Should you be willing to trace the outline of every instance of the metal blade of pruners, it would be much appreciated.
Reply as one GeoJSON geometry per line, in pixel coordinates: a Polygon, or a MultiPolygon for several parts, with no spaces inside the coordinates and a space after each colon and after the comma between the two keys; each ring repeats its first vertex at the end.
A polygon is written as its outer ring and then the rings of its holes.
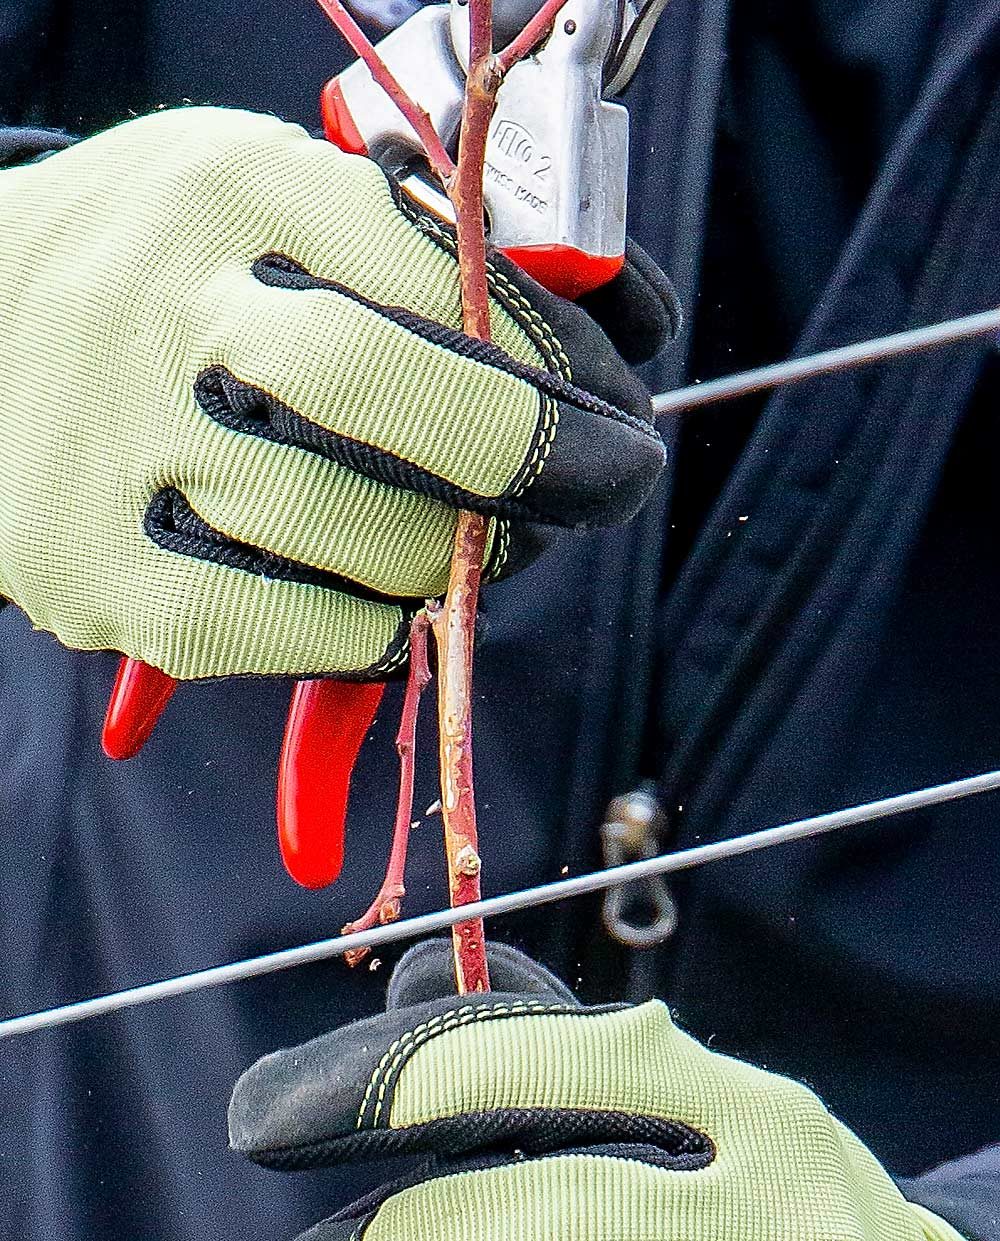
{"type": "Polygon", "coordinates": [[[671,0],[647,0],[639,5],[630,0],[618,0],[616,30],[604,67],[603,94],[608,98],[615,98],[624,91],[631,81],[648,46],[649,40],[661,16],[671,0]]]}

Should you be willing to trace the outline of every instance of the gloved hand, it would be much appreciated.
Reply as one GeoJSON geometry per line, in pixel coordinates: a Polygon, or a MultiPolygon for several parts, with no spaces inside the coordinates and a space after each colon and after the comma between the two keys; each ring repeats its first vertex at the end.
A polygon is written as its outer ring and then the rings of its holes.
{"type": "Polygon", "coordinates": [[[654,1001],[635,1007],[585,1008],[550,974],[513,950],[491,946],[491,972],[498,990],[486,996],[447,997],[451,945],[431,940],[409,951],[390,980],[387,1012],[258,1061],[237,1083],[229,1113],[231,1145],[263,1166],[299,1169],[401,1153],[424,1154],[427,1161],[408,1182],[391,1185],[311,1229],[299,1241],[799,1241],[960,1241],[959,1233],[924,1209],[907,1203],[871,1153],[803,1086],[708,1050],[675,1026],[665,1005],[654,1001]]]}
{"type": "Polygon", "coordinates": [[[351,157],[270,116],[194,107],[135,120],[31,165],[0,172],[0,591],[71,648],[115,648],[182,678],[244,673],[382,675],[402,659],[405,621],[422,599],[444,591],[457,507],[471,508],[495,518],[488,567],[494,576],[516,564],[537,525],[583,527],[625,520],[636,511],[663,467],[664,451],[652,428],[649,398],[588,315],[553,298],[498,257],[491,264],[493,347],[463,337],[452,236],[402,200],[373,163],[351,157]]]}

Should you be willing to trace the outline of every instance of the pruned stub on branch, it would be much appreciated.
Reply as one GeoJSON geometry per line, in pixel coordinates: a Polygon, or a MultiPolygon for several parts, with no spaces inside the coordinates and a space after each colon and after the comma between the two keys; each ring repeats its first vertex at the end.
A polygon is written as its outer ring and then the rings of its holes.
{"type": "MultiPolygon", "coordinates": [[[[433,633],[437,655],[440,784],[450,902],[454,908],[481,899],[481,872],[473,779],[472,712],[473,643],[481,575],[488,542],[488,520],[465,510],[458,515],[449,584],[443,603],[431,602],[415,617],[411,632],[411,664],[397,746],[400,757],[400,790],[391,854],[385,880],[365,915],[345,929],[357,930],[399,918],[404,891],[403,870],[412,815],[415,731],[420,695],[430,677],[427,654],[428,631],[433,633]]],[[[428,161],[446,190],[455,214],[464,331],[477,339],[490,340],[483,185],[485,155],[491,117],[506,73],[546,38],[566,0],[547,0],[503,50],[493,51],[493,0],[468,0],[469,54],[457,158],[454,164],[423,108],[403,89],[340,0],[318,1],[420,138],[428,161]]],[[[452,928],[456,982],[459,994],[490,989],[483,920],[471,919],[452,928]]]]}

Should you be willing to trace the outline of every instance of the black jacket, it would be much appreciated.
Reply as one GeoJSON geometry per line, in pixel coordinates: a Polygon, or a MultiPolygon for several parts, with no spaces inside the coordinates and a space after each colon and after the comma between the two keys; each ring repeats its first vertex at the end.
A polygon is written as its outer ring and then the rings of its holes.
{"type": "MultiPolygon", "coordinates": [[[[647,776],[659,781],[674,844],[715,837],[1000,765],[1000,581],[996,560],[996,367],[988,346],[959,347],[693,418],[683,431],[665,426],[675,465],[656,498],[630,527],[564,543],[524,575],[490,590],[478,676],[490,704],[479,713],[477,768],[488,890],[501,891],[600,864],[596,829],[610,796],[647,776]]],[[[1000,15],[992,2],[778,1],[674,0],[634,88],[633,232],[675,276],[689,310],[687,338],[647,373],[655,389],[756,361],[997,305],[1000,228],[1000,15]]],[[[677,884],[681,932],[666,949],[628,960],[601,933],[596,904],[500,921],[493,932],[541,955],[589,997],[655,990],[670,997],[686,1025],[715,1046],[808,1080],[896,1173],[910,1174],[1000,1140],[997,1070],[1000,969],[991,916],[1000,879],[993,800],[985,799],[710,869],[677,884]]],[[[101,758],[96,737],[116,658],[68,654],[9,609],[0,622],[0,913],[6,961],[0,992],[4,1012],[23,1011],[329,934],[363,906],[377,880],[391,816],[393,696],[361,758],[347,870],[330,897],[299,892],[282,875],[273,842],[273,776],[287,687],[249,681],[183,687],[143,756],[120,767],[101,758]]],[[[231,1081],[257,1054],[379,1005],[382,975],[331,963],[8,1044],[0,1065],[1,1235],[81,1241],[122,1234],[176,1241],[289,1235],[362,1186],[331,1174],[284,1181],[241,1164],[225,1150],[224,1104],[231,1081]]],[[[13,0],[0,13],[0,120],[88,130],[183,98],[266,108],[315,126],[317,86],[343,61],[336,37],[307,2],[292,22],[286,2],[13,0]]],[[[1000,1237],[996,1161],[987,1157],[908,1188],[982,1241],[1000,1237]]],[[[412,913],[443,902],[437,834],[432,823],[414,835],[412,913]]]]}

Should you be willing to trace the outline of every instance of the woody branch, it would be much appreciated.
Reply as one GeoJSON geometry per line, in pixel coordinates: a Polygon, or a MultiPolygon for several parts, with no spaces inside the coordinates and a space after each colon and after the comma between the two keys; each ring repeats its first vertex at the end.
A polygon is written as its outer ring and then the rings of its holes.
{"type": "MultiPolygon", "coordinates": [[[[338,0],[318,1],[416,132],[451,201],[455,214],[464,331],[479,340],[491,339],[484,225],[483,174],[487,139],[498,90],[510,68],[545,39],[566,0],[547,0],[516,38],[498,54],[493,51],[492,0],[469,0],[469,58],[457,163],[453,164],[423,109],[410,98],[384,65],[376,50],[338,0]]],[[[462,511],[458,516],[449,583],[443,605],[428,604],[438,655],[439,764],[450,901],[454,908],[481,899],[481,872],[474,790],[472,738],[472,687],[474,631],[482,569],[488,546],[489,524],[481,515],[462,511]]],[[[482,919],[471,919],[452,927],[456,982],[460,993],[490,989],[482,919]]],[[[397,810],[397,835],[401,814],[409,821],[410,805],[397,810]]],[[[389,907],[389,916],[398,916],[398,904],[389,907]]]]}

